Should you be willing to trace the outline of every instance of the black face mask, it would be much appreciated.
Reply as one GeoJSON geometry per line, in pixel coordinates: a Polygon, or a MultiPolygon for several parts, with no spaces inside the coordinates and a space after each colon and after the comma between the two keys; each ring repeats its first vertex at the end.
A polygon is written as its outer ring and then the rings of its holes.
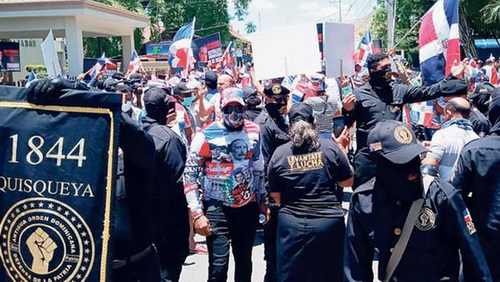
{"type": "Polygon", "coordinates": [[[387,76],[387,74],[391,72],[391,67],[392,66],[388,65],[384,67],[384,68],[370,72],[370,83],[372,86],[381,87],[389,87],[390,80],[387,76]]]}
{"type": "Polygon", "coordinates": [[[392,163],[382,157],[378,157],[377,162],[377,181],[382,193],[387,193],[388,198],[410,202],[422,196],[423,192],[422,178],[420,171],[420,158],[418,157],[406,164],[401,165],[392,163]],[[407,179],[409,175],[416,175],[416,179],[412,180],[407,179]]]}
{"type": "Polygon", "coordinates": [[[280,111],[286,104],[276,103],[275,103],[267,103],[265,106],[266,109],[270,116],[275,118],[283,115],[282,114],[280,111]]]}

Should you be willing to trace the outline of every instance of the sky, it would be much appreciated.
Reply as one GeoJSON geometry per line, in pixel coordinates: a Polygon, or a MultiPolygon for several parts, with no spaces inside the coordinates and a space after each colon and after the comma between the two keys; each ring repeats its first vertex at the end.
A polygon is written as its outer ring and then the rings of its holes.
{"type": "MultiPolygon", "coordinates": [[[[242,34],[246,34],[245,24],[250,21],[254,22],[257,27],[257,31],[264,31],[283,26],[290,25],[295,25],[310,22],[320,22],[327,21],[338,22],[339,16],[338,10],[339,4],[338,0],[252,0],[249,6],[249,14],[245,20],[241,22],[234,20],[231,24],[242,34]]],[[[377,0],[341,0],[342,10],[342,18],[343,22],[352,22],[359,18],[366,16],[373,10],[377,0]]]]}

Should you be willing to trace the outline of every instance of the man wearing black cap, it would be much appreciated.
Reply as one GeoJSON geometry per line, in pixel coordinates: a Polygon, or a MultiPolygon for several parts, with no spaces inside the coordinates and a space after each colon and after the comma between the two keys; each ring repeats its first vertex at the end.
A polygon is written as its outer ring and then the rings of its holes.
{"type": "Polygon", "coordinates": [[[143,122],[145,130],[153,139],[156,151],[155,162],[156,172],[154,178],[155,191],[154,202],[156,229],[155,235],[159,252],[162,269],[162,281],[178,281],[181,273],[183,263],[189,252],[188,242],[189,238],[189,224],[187,203],[183,188],[182,175],[184,170],[186,158],[186,148],[180,139],[166,124],[167,113],[175,108],[175,99],[165,93],[164,89],[156,88],[151,88],[145,93],[144,100],[147,114],[143,122]]]}
{"type": "MultiPolygon", "coordinates": [[[[267,172],[267,165],[273,154],[276,149],[289,141],[287,115],[287,109],[288,99],[290,91],[285,87],[277,83],[265,86],[264,90],[265,98],[264,96],[265,107],[255,121],[260,127],[262,140],[261,143],[262,153],[265,166],[265,172],[267,172]]],[[[271,213],[270,220],[264,225],[264,240],[266,268],[265,282],[272,282],[276,281],[276,225],[277,227],[276,214],[277,208],[271,203],[270,207],[271,213]]],[[[270,188],[266,183],[266,189],[270,188]]]]}
{"type": "Polygon", "coordinates": [[[347,157],[332,139],[321,139],[314,126],[313,108],[309,105],[304,103],[294,104],[289,113],[290,127],[290,137],[291,141],[277,148],[269,163],[268,179],[271,196],[280,208],[277,214],[277,281],[282,282],[292,281],[309,282],[343,281],[343,252],[345,229],[342,206],[342,187],[352,186],[353,176],[347,157]]]}
{"type": "MultiPolygon", "coordinates": [[[[405,127],[399,121],[380,121],[369,134],[367,140],[368,147],[376,163],[376,180],[373,192],[373,220],[375,248],[379,250],[379,280],[386,281],[459,281],[460,268],[462,264],[465,281],[492,281],[485,257],[482,251],[476,228],[462,198],[461,194],[448,183],[436,179],[428,181],[424,180],[420,171],[420,155],[427,150],[418,143],[412,130],[405,127]]],[[[346,248],[350,251],[362,250],[364,246],[346,248]]],[[[363,261],[358,261],[362,266],[367,264],[363,261]]],[[[353,269],[358,269],[354,264],[353,269]]]]}
{"type": "Polygon", "coordinates": [[[493,125],[489,133],[486,137],[475,140],[465,145],[458,160],[454,174],[451,181],[455,188],[461,190],[465,200],[477,225],[477,229],[494,281],[500,281],[500,245],[498,239],[500,236],[500,176],[500,89],[496,89],[497,93],[490,102],[489,119],[493,125]]]}
{"type": "Polygon", "coordinates": [[[402,108],[404,104],[434,99],[443,96],[451,96],[455,95],[466,94],[467,89],[467,85],[463,80],[451,79],[442,81],[429,87],[414,87],[393,82],[389,77],[391,73],[391,63],[388,56],[383,54],[368,55],[367,64],[370,75],[369,83],[366,84],[359,88],[355,89],[354,94],[348,95],[343,99],[343,113],[350,121],[350,123],[356,122],[357,132],[356,130],[357,149],[355,160],[355,179],[354,188],[373,177],[374,165],[368,158],[369,153],[367,148],[366,139],[371,129],[379,122],[385,120],[402,120],[402,108]]]}
{"type": "Polygon", "coordinates": [[[180,136],[182,141],[187,147],[191,143],[194,132],[193,127],[193,118],[189,110],[189,107],[192,103],[194,96],[194,89],[190,88],[187,83],[183,82],[179,82],[173,89],[173,95],[176,100],[175,107],[175,119],[166,121],[169,123],[167,125],[171,128],[180,136]]]}
{"type": "Polygon", "coordinates": [[[244,94],[243,98],[247,106],[247,108],[245,111],[244,118],[248,120],[253,121],[258,117],[262,110],[259,106],[261,103],[261,99],[257,91],[254,87],[244,87],[243,90],[244,94]]]}
{"type": "Polygon", "coordinates": [[[184,181],[184,188],[193,219],[193,224],[196,232],[207,237],[207,243],[209,259],[209,274],[208,281],[215,282],[225,282],[227,278],[230,244],[233,250],[235,265],[235,276],[234,281],[245,282],[251,282],[252,264],[252,250],[259,214],[259,206],[262,213],[266,210],[263,201],[265,194],[263,183],[263,163],[260,155],[259,130],[258,126],[252,122],[243,119],[245,104],[242,98],[242,91],[237,88],[229,88],[224,90],[222,103],[223,117],[196,133],[191,146],[186,167],[184,181]],[[203,199],[200,198],[200,188],[203,192],[203,199]]]}

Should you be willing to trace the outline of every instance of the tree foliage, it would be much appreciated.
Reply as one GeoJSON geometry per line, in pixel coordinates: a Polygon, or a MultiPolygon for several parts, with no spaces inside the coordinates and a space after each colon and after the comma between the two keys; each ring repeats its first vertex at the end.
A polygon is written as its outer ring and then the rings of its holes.
{"type": "MultiPolygon", "coordinates": [[[[469,49],[474,48],[472,40],[476,38],[500,38],[500,30],[498,27],[500,23],[500,0],[460,0],[461,10],[460,17],[461,35],[462,41],[468,40],[462,44],[467,49],[467,53],[475,53],[469,49]]],[[[417,26],[404,38],[403,38],[414,25],[419,25],[419,21],[426,11],[432,7],[436,0],[397,0],[396,11],[395,43],[398,44],[397,48],[405,50],[410,60],[418,58],[418,34],[419,26],[417,26]]],[[[375,38],[382,38],[383,46],[387,47],[387,15],[382,1],[380,1],[372,19],[372,23],[371,30],[375,38]]]]}

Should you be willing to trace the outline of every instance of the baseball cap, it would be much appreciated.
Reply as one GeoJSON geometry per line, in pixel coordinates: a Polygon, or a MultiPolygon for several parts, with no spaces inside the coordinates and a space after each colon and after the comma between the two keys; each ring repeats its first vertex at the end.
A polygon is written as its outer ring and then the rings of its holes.
{"type": "Polygon", "coordinates": [[[283,95],[287,95],[290,93],[289,89],[288,89],[280,84],[276,83],[272,83],[274,84],[269,84],[265,86],[264,90],[264,94],[268,96],[283,95]]]}
{"type": "Polygon", "coordinates": [[[132,88],[129,86],[123,83],[121,83],[117,85],[115,89],[116,89],[117,92],[132,92],[132,88]]]}
{"type": "Polygon", "coordinates": [[[237,103],[243,106],[247,106],[246,105],[243,99],[243,92],[240,88],[231,87],[226,89],[222,92],[222,95],[221,108],[223,108],[229,104],[232,103],[237,103]]]}
{"type": "Polygon", "coordinates": [[[417,142],[417,138],[412,130],[404,126],[401,122],[390,120],[385,120],[387,121],[378,122],[374,128],[369,133],[367,141],[371,153],[378,153],[391,162],[397,164],[404,164],[409,162],[422,153],[427,151],[424,146],[417,142]]]}
{"type": "Polygon", "coordinates": [[[193,91],[193,89],[187,86],[189,85],[185,82],[180,82],[174,87],[173,92],[173,94],[177,96],[186,96],[186,94],[191,94],[193,91]]]}
{"type": "Polygon", "coordinates": [[[291,123],[298,122],[296,121],[303,120],[307,122],[312,123],[314,122],[313,108],[309,105],[304,103],[297,103],[292,106],[288,114],[289,119],[291,123]]]}

